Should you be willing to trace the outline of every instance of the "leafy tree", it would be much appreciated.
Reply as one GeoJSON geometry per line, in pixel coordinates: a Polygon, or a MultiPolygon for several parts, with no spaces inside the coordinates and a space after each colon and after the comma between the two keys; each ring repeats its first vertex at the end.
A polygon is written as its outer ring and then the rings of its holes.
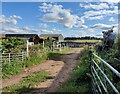
{"type": "Polygon", "coordinates": [[[14,49],[20,45],[24,44],[25,42],[25,40],[23,39],[14,38],[10,38],[8,39],[2,39],[2,43],[0,44],[2,44],[1,48],[2,46],[2,51],[9,51],[10,53],[11,49],[14,49]]]}

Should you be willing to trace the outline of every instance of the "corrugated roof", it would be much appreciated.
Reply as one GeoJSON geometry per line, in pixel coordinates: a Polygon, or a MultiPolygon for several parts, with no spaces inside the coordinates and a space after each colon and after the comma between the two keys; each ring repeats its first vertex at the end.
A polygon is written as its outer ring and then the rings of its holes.
{"type": "Polygon", "coordinates": [[[37,35],[38,34],[6,34],[4,35],[8,38],[9,37],[13,37],[26,38],[31,38],[37,35]]]}
{"type": "Polygon", "coordinates": [[[41,39],[43,36],[44,38],[51,37],[58,37],[63,35],[61,34],[42,34],[40,35],[41,39]]]}

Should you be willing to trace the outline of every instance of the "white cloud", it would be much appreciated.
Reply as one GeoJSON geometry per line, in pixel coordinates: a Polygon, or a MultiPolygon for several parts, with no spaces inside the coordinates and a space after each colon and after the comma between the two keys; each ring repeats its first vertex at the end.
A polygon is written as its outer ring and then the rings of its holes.
{"type": "Polygon", "coordinates": [[[2,30],[3,31],[7,33],[9,32],[12,33],[28,33],[26,32],[31,33],[35,33],[41,31],[39,30],[31,27],[25,26],[27,27],[21,27],[23,28],[17,27],[3,27],[2,30]]]}
{"type": "Polygon", "coordinates": [[[109,1],[105,0],[100,0],[100,2],[104,2],[113,3],[118,3],[120,0],[107,0],[109,1]]]}
{"type": "Polygon", "coordinates": [[[102,24],[98,23],[100,24],[96,24],[91,28],[96,29],[111,29],[112,25],[102,24]]]}
{"type": "Polygon", "coordinates": [[[85,4],[86,5],[80,4],[80,7],[82,7],[86,9],[92,9],[99,10],[104,9],[108,9],[109,7],[107,3],[102,3],[98,4],[87,4],[89,5],[85,4]]]}
{"type": "Polygon", "coordinates": [[[48,25],[44,23],[40,23],[39,26],[41,28],[47,28],[48,26],[48,25]]]}
{"type": "Polygon", "coordinates": [[[112,16],[109,20],[109,21],[114,22],[115,20],[112,16]]]}
{"type": "Polygon", "coordinates": [[[27,27],[23,27],[22,30],[26,30],[27,31],[31,29],[30,27],[26,26],[27,27]]]}
{"type": "Polygon", "coordinates": [[[4,26],[3,31],[8,32],[16,33],[20,33],[24,31],[23,30],[17,27],[5,27],[4,26]]]}
{"type": "Polygon", "coordinates": [[[83,37],[87,35],[87,32],[79,31],[78,30],[79,33],[75,36],[79,37],[83,37]]]}
{"type": "Polygon", "coordinates": [[[104,24],[98,23],[100,24],[96,24],[92,27],[93,31],[95,29],[100,29],[107,30],[112,29],[112,26],[114,26],[113,30],[114,32],[118,32],[118,24],[114,24],[108,25],[109,24],[104,24]]]}
{"type": "Polygon", "coordinates": [[[86,31],[92,32],[96,31],[92,28],[88,28],[88,30],[86,31]]]}
{"type": "Polygon", "coordinates": [[[9,17],[12,19],[23,19],[21,17],[16,15],[13,15],[9,17]]]}
{"type": "MultiPolygon", "coordinates": [[[[90,10],[83,13],[84,14],[82,18],[84,18],[85,20],[85,18],[90,20],[94,20],[98,19],[96,20],[100,19],[98,20],[104,19],[104,17],[118,14],[118,6],[115,4],[109,4],[109,5],[108,9],[106,6],[106,10],[104,7],[103,9],[98,11],[99,10],[90,10]]],[[[83,7],[88,7],[91,8],[89,6],[85,5],[83,5],[83,7]]],[[[104,4],[108,4],[106,3],[101,3],[104,4]]],[[[82,6],[82,4],[80,5],[82,6]]],[[[97,8],[97,5],[96,6],[97,8]]]]}
{"type": "Polygon", "coordinates": [[[118,14],[118,10],[116,10],[116,8],[113,10],[106,10],[94,11],[88,11],[84,12],[85,17],[84,15],[85,18],[89,18],[91,16],[97,16],[104,15],[108,16],[109,15],[118,14]]]}
{"type": "Polygon", "coordinates": [[[83,30],[78,31],[77,35],[78,33],[78,37],[82,37],[89,36],[94,36],[92,32],[93,32],[91,28],[89,28],[85,31],[81,31],[83,30]]]}
{"type": "Polygon", "coordinates": [[[88,28],[88,26],[84,25],[82,25],[81,28],[88,28]]]}
{"type": "Polygon", "coordinates": [[[51,30],[54,32],[60,32],[61,30],[54,28],[51,30]]]}
{"type": "Polygon", "coordinates": [[[87,19],[93,20],[97,20],[95,19],[102,20],[103,18],[103,16],[95,16],[94,17],[90,17],[87,19]]]}
{"type": "Polygon", "coordinates": [[[40,31],[43,33],[53,33],[53,31],[44,29],[40,31]]]}
{"type": "Polygon", "coordinates": [[[42,33],[54,33],[62,31],[61,30],[54,28],[50,30],[44,29],[41,30],[42,33]]]}
{"type": "Polygon", "coordinates": [[[71,28],[76,25],[81,24],[82,21],[81,20],[79,16],[71,14],[71,11],[68,9],[64,9],[62,5],[55,5],[44,3],[40,6],[39,5],[40,11],[47,13],[43,15],[42,20],[48,22],[52,22],[62,24],[66,27],[71,28]]]}
{"type": "Polygon", "coordinates": [[[7,24],[12,24],[16,25],[17,23],[17,19],[23,19],[19,16],[14,15],[12,16],[11,16],[8,18],[3,15],[0,15],[0,23],[5,23],[3,24],[9,23],[7,24]]]}
{"type": "Polygon", "coordinates": [[[49,14],[45,14],[42,19],[45,21],[50,22],[58,22],[61,18],[57,15],[59,14],[53,13],[47,13],[49,14]]]}
{"type": "Polygon", "coordinates": [[[27,27],[20,28],[25,31],[26,31],[30,32],[28,31],[33,32],[39,32],[41,30],[35,29],[36,28],[26,26],[27,27]]]}

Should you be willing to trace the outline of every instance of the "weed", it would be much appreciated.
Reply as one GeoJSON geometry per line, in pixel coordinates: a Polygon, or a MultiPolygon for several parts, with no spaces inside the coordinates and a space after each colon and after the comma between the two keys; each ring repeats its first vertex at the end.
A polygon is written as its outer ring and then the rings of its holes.
{"type": "Polygon", "coordinates": [[[9,92],[7,91],[12,92],[16,92],[20,93],[25,92],[30,90],[28,89],[31,89],[33,85],[38,84],[36,83],[41,82],[45,80],[46,78],[47,80],[47,73],[43,71],[39,71],[41,72],[36,72],[26,77],[18,84],[7,87],[6,86],[3,90],[5,91],[3,92],[9,92]]]}

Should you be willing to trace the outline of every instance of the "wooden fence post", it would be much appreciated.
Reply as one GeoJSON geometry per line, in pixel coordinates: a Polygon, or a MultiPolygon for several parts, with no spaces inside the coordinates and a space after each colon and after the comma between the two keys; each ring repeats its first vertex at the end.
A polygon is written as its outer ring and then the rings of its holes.
{"type": "Polygon", "coordinates": [[[60,52],[61,50],[61,43],[59,43],[60,45],[60,52]]]}
{"type": "Polygon", "coordinates": [[[44,38],[43,41],[43,50],[45,46],[44,38]]]}

